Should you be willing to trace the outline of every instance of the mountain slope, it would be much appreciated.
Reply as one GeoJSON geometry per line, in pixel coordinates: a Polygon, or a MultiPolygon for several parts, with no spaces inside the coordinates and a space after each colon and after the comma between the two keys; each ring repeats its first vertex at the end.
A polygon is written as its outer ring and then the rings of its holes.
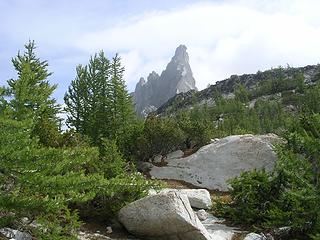
{"type": "Polygon", "coordinates": [[[173,113],[178,109],[189,108],[193,105],[200,105],[206,103],[210,105],[214,102],[213,97],[218,92],[225,98],[230,98],[234,97],[234,92],[237,86],[241,84],[242,85],[253,94],[252,99],[259,96],[279,93],[288,90],[293,90],[297,87],[295,82],[299,75],[303,78],[304,82],[309,85],[314,83],[319,80],[320,72],[320,64],[316,65],[310,65],[303,67],[294,68],[290,67],[284,68],[280,67],[262,72],[259,71],[255,74],[232,75],[230,78],[220,81],[199,92],[193,91],[178,94],[170,99],[156,110],[155,113],[160,115],[173,113]],[[285,86],[281,85],[277,86],[277,82],[286,82],[285,86]],[[266,90],[259,92],[254,90],[264,87],[266,90]],[[266,89],[268,85],[270,85],[270,89],[266,89]]]}

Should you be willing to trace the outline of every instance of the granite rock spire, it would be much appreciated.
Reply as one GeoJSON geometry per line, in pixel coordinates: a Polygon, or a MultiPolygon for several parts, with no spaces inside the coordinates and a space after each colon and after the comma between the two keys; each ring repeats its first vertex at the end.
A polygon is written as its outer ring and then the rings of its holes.
{"type": "Polygon", "coordinates": [[[142,77],[137,84],[135,90],[134,95],[135,109],[138,115],[146,117],[148,113],[155,110],[163,104],[169,99],[179,93],[188,91],[196,88],[191,68],[189,64],[189,57],[187,51],[186,45],[180,45],[176,50],[174,55],[160,76],[155,72],[150,73],[146,81],[142,77]]]}

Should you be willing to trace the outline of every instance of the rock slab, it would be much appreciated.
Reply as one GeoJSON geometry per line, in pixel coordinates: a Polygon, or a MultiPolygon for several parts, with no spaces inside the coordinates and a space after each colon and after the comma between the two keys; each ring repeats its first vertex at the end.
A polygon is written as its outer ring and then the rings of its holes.
{"type": "Polygon", "coordinates": [[[148,239],[161,240],[178,240],[182,239],[187,240],[213,240],[192,209],[186,195],[175,192],[166,193],[148,196],[132,203],[121,209],[118,216],[119,220],[129,232],[136,236],[148,239]]]}
{"type": "Polygon", "coordinates": [[[162,167],[153,166],[149,174],[156,179],[168,179],[181,180],[199,187],[213,190],[228,191],[229,189],[228,180],[240,175],[243,172],[255,169],[264,169],[268,171],[272,170],[277,158],[276,154],[273,149],[272,144],[273,143],[281,141],[275,134],[260,135],[236,135],[223,138],[201,148],[195,153],[185,158],[171,159],[167,165],[162,167]]]}
{"type": "MultiPolygon", "coordinates": [[[[210,193],[205,189],[179,189],[165,188],[158,192],[161,194],[163,194],[171,192],[176,192],[180,194],[184,194],[187,196],[190,203],[191,207],[199,209],[209,209],[212,207],[212,203],[210,193]]],[[[153,195],[158,193],[157,192],[153,190],[149,192],[149,195],[153,195]]]]}

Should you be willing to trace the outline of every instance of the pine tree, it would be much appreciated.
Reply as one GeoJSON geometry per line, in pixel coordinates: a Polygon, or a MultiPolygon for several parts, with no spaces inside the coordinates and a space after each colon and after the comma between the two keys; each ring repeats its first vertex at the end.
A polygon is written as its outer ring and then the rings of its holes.
{"type": "MultiPolygon", "coordinates": [[[[46,125],[50,120],[54,125],[57,111],[55,100],[50,98],[51,94],[55,87],[50,85],[46,78],[51,75],[47,70],[47,61],[41,62],[34,54],[35,47],[33,42],[29,42],[26,53],[13,59],[14,66],[18,72],[18,80],[9,80],[9,88],[0,88],[0,107],[5,109],[5,114],[0,114],[0,227],[10,227],[30,232],[37,239],[77,239],[75,235],[77,229],[80,225],[78,211],[80,216],[86,216],[83,209],[90,206],[90,216],[102,213],[104,217],[115,213],[128,202],[134,201],[145,195],[150,187],[154,187],[158,185],[145,180],[143,176],[133,171],[128,174],[125,168],[126,164],[114,141],[103,140],[101,148],[91,147],[73,143],[72,147],[54,148],[39,143],[38,138],[45,137],[48,129],[46,125]],[[37,226],[31,225],[20,219],[26,217],[31,221],[36,220],[37,226]],[[9,93],[10,99],[5,98],[9,93]]],[[[76,93],[80,91],[82,95],[72,95],[74,114],[76,122],[85,130],[91,133],[98,129],[97,134],[112,131],[112,129],[104,128],[112,120],[111,111],[112,90],[110,77],[111,69],[108,62],[102,53],[90,60],[89,66],[77,68],[79,81],[74,81],[73,85],[78,87],[76,93]]],[[[73,132],[62,136],[78,141],[73,132]]]]}
{"type": "Polygon", "coordinates": [[[235,99],[243,103],[247,103],[249,100],[249,93],[245,87],[244,85],[240,84],[236,87],[235,92],[235,99]]]}
{"type": "Polygon", "coordinates": [[[123,78],[124,69],[121,65],[121,58],[117,55],[113,58],[111,67],[112,69],[111,85],[113,90],[113,121],[115,125],[115,134],[119,135],[123,134],[125,129],[134,119],[134,113],[132,101],[131,97],[128,92],[126,88],[125,82],[123,78]]]}
{"type": "Polygon", "coordinates": [[[42,61],[36,56],[35,51],[36,47],[34,41],[30,41],[25,46],[26,51],[22,54],[19,52],[17,56],[11,60],[19,78],[8,80],[8,91],[12,98],[9,105],[13,118],[17,120],[34,119],[33,135],[39,136],[41,142],[47,145],[53,145],[58,131],[58,119],[56,116],[59,110],[59,106],[51,96],[57,85],[50,85],[48,78],[52,73],[48,71],[48,61],[42,61]],[[49,132],[53,136],[47,136],[49,132]]]}
{"type": "Polygon", "coordinates": [[[120,57],[116,55],[111,62],[106,58],[103,52],[92,56],[87,66],[78,66],[76,79],[72,81],[67,93],[65,95],[65,102],[67,106],[66,110],[69,114],[67,122],[80,133],[89,136],[95,145],[101,145],[101,138],[114,139],[118,138],[124,133],[125,129],[134,117],[133,108],[130,95],[128,94],[123,76],[124,69],[121,65],[120,57]]]}
{"type": "Polygon", "coordinates": [[[20,120],[27,119],[31,114],[35,117],[39,117],[45,114],[50,117],[51,117],[57,113],[56,104],[54,99],[50,98],[52,93],[56,89],[57,85],[51,85],[47,79],[52,74],[47,70],[48,65],[48,61],[41,61],[35,54],[36,47],[34,41],[30,41],[25,46],[26,51],[22,54],[18,53],[17,57],[13,58],[12,62],[19,78],[15,79],[10,79],[8,83],[10,91],[14,99],[11,101],[11,105],[14,112],[15,119],[20,120]]]}

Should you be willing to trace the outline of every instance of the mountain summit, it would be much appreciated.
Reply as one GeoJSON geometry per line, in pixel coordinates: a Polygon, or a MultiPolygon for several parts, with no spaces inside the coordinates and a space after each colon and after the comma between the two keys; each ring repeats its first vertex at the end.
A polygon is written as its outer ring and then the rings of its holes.
{"type": "Polygon", "coordinates": [[[147,81],[142,77],[136,85],[134,95],[135,109],[138,114],[145,117],[147,114],[156,109],[166,102],[169,99],[179,93],[186,92],[193,89],[197,90],[196,89],[195,82],[189,62],[189,57],[187,51],[186,45],[180,45],[176,50],[174,55],[160,76],[154,71],[147,76],[147,81]]]}

